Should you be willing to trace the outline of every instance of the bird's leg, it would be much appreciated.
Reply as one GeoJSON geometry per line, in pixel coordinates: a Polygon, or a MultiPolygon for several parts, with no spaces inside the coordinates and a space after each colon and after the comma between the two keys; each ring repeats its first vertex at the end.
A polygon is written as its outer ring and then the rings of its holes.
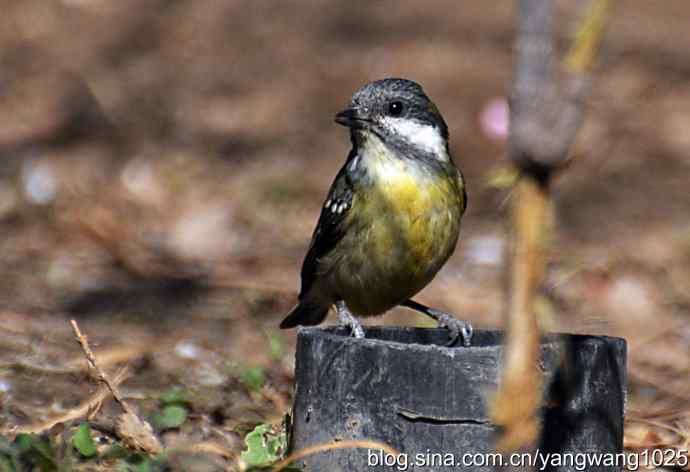
{"type": "Polygon", "coordinates": [[[339,318],[340,325],[348,327],[351,331],[351,334],[356,338],[364,338],[364,332],[363,328],[361,324],[348,309],[343,300],[338,300],[335,304],[337,313],[339,318]]]}
{"type": "Polygon", "coordinates": [[[446,328],[450,331],[451,339],[447,345],[450,346],[454,345],[458,338],[462,336],[463,346],[470,346],[473,330],[472,326],[469,322],[459,320],[447,313],[426,306],[410,299],[401,305],[425,314],[433,319],[437,321],[439,327],[446,328]]]}

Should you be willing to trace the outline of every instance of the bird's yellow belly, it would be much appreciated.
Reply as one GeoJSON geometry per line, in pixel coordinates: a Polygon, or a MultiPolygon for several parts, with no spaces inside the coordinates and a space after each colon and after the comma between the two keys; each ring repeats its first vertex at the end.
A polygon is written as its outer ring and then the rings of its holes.
{"type": "Polygon", "coordinates": [[[334,283],[339,293],[353,313],[362,316],[380,314],[412,297],[428,284],[453,252],[458,237],[461,213],[452,189],[443,181],[420,182],[418,177],[402,174],[393,179],[378,183],[365,201],[356,202],[360,207],[357,213],[377,216],[361,218],[367,225],[353,221],[353,227],[344,238],[353,238],[344,245],[355,249],[337,267],[334,283]]]}

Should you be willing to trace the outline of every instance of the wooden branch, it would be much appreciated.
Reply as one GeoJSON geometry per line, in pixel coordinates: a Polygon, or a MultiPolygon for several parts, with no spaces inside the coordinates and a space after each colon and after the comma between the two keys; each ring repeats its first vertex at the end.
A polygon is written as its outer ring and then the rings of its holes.
{"type": "Polygon", "coordinates": [[[553,9],[553,0],[522,0],[520,4],[518,33],[516,41],[516,57],[511,104],[510,158],[520,169],[542,181],[547,180],[551,173],[565,163],[583,118],[583,101],[590,89],[591,73],[596,64],[604,33],[606,20],[613,0],[594,0],[564,61],[564,68],[559,75],[555,66],[558,62],[554,60],[553,9]]]}
{"type": "Polygon", "coordinates": [[[552,203],[549,191],[551,175],[565,163],[583,118],[584,100],[589,90],[591,72],[596,62],[612,0],[594,0],[564,62],[565,70],[556,75],[554,53],[553,16],[554,0],[520,0],[513,88],[511,99],[511,126],[509,157],[522,173],[513,193],[511,209],[511,243],[509,248],[511,268],[508,274],[506,314],[506,347],[501,383],[492,405],[493,421],[504,428],[497,442],[497,450],[505,452],[531,448],[535,445],[539,431],[536,412],[540,402],[542,379],[536,366],[539,346],[539,330],[534,308],[536,296],[548,259],[547,245],[552,233],[552,203]]]}
{"type": "Polygon", "coordinates": [[[504,428],[496,446],[499,451],[515,451],[535,444],[539,431],[535,414],[541,400],[542,380],[538,370],[539,330],[537,319],[533,312],[538,286],[542,278],[545,262],[544,222],[550,219],[551,203],[544,187],[533,179],[523,177],[518,183],[511,202],[511,267],[509,275],[510,288],[506,320],[506,348],[501,382],[498,393],[492,405],[493,421],[504,428]]]}
{"type": "Polygon", "coordinates": [[[521,0],[519,8],[518,29],[515,46],[515,57],[513,85],[510,101],[510,126],[509,157],[519,168],[536,170],[543,165],[544,158],[540,155],[543,147],[543,136],[547,134],[548,125],[545,115],[545,103],[553,100],[556,91],[553,79],[553,0],[521,0]]]}

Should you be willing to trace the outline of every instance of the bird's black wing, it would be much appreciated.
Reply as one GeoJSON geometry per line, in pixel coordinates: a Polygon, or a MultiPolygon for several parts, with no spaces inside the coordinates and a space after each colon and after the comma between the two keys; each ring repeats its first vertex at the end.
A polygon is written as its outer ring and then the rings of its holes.
{"type": "Polygon", "coordinates": [[[337,175],[332,185],[313,234],[309,250],[304,261],[301,273],[301,282],[300,301],[311,287],[317,275],[318,263],[320,259],[330,252],[345,234],[347,213],[351,209],[353,201],[353,185],[348,171],[352,162],[356,157],[355,151],[351,150],[346,162],[337,175]]]}

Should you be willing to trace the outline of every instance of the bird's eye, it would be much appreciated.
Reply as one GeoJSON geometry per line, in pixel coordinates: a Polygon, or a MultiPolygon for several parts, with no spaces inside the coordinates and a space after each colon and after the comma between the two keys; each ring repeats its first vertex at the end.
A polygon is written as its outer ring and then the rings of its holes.
{"type": "Polygon", "coordinates": [[[404,107],[402,102],[400,101],[394,101],[389,104],[389,112],[391,116],[399,116],[402,114],[404,107]]]}

